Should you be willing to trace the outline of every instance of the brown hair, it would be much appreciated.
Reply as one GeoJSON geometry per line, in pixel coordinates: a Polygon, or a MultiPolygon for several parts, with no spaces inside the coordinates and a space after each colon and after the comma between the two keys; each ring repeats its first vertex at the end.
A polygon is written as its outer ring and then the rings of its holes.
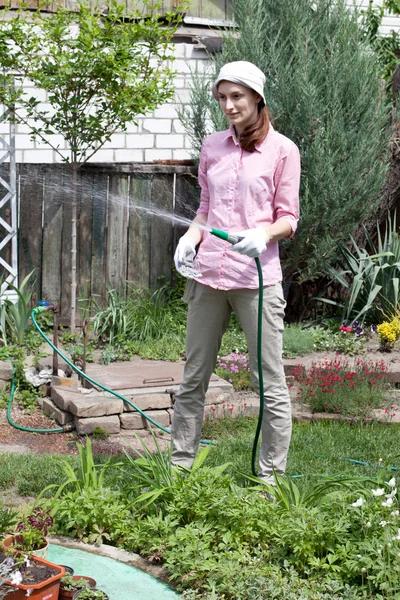
{"type": "Polygon", "coordinates": [[[240,147],[249,152],[254,152],[255,148],[264,140],[268,133],[270,122],[268,110],[261,99],[259,105],[259,110],[257,118],[255,122],[245,128],[239,138],[240,147]]]}

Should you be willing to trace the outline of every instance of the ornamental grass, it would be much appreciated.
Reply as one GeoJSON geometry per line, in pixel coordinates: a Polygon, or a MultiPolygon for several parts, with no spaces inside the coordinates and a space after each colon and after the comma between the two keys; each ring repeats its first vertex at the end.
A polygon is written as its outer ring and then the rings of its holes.
{"type": "Polygon", "coordinates": [[[386,393],[390,387],[390,377],[387,366],[384,361],[371,362],[359,359],[352,363],[339,359],[313,364],[309,370],[300,364],[293,373],[294,378],[297,384],[297,399],[311,406],[313,412],[323,412],[334,413],[354,417],[371,418],[371,410],[384,406],[386,393]]]}

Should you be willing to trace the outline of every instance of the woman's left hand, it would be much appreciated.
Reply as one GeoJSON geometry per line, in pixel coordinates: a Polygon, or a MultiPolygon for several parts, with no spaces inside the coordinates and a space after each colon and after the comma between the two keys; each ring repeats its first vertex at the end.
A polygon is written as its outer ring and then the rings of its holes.
{"type": "Polygon", "coordinates": [[[240,232],[236,232],[234,234],[244,238],[241,241],[233,245],[232,249],[240,253],[253,258],[260,256],[267,248],[267,232],[261,227],[256,228],[247,230],[240,232]]]}

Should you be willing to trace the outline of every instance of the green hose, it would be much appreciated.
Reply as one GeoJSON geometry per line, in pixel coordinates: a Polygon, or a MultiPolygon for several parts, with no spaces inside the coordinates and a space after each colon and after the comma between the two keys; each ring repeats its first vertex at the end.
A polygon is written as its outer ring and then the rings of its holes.
{"type": "MultiPolygon", "coordinates": [[[[122,400],[132,407],[137,412],[142,415],[145,419],[159,429],[170,435],[171,431],[158,423],[128,399],[117,392],[98,382],[82,371],[63,354],[51,341],[44,333],[36,321],[35,315],[46,310],[44,307],[35,307],[30,314],[34,325],[41,336],[62,359],[77,373],[93,385],[114,396],[122,400]]],[[[200,440],[200,443],[208,445],[215,445],[210,440],[200,440]]],[[[42,432],[44,431],[33,430],[29,431],[42,432]]],[[[51,432],[55,432],[55,429],[48,431],[51,432]]],[[[64,431],[64,427],[60,430],[64,431]]]]}
{"type": "Polygon", "coordinates": [[[15,428],[22,431],[36,433],[56,433],[67,432],[71,431],[75,428],[74,425],[68,424],[62,427],[48,429],[28,428],[19,425],[14,422],[11,416],[11,410],[14,398],[15,390],[15,370],[12,361],[10,360],[12,371],[12,380],[9,401],[7,408],[7,418],[9,423],[15,428]]]}
{"type": "Polygon", "coordinates": [[[252,473],[256,478],[258,475],[258,470],[256,466],[257,447],[261,430],[264,411],[264,387],[262,361],[262,326],[263,304],[263,276],[259,258],[255,257],[255,261],[257,266],[259,282],[258,316],[257,341],[257,356],[258,368],[259,390],[260,406],[256,432],[253,444],[252,455],[252,473]]]}

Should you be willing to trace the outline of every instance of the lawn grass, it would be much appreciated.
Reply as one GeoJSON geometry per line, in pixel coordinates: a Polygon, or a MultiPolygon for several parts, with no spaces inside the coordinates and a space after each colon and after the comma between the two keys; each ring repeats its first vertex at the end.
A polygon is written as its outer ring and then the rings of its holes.
{"type": "MultiPolygon", "coordinates": [[[[287,473],[292,476],[299,475],[299,485],[307,485],[322,475],[352,474],[357,475],[376,476],[382,465],[389,464],[400,469],[400,462],[397,451],[400,432],[400,425],[394,424],[389,425],[376,423],[351,425],[347,423],[329,422],[321,422],[312,424],[294,424],[291,444],[288,458],[287,473]],[[351,459],[370,464],[362,465],[343,459],[351,459]]],[[[214,435],[218,441],[209,456],[208,463],[214,465],[229,462],[233,463],[232,469],[239,484],[246,485],[246,479],[241,473],[251,474],[251,455],[256,427],[256,417],[243,417],[234,419],[226,418],[221,420],[215,425],[207,425],[207,436],[214,435]]]]}

